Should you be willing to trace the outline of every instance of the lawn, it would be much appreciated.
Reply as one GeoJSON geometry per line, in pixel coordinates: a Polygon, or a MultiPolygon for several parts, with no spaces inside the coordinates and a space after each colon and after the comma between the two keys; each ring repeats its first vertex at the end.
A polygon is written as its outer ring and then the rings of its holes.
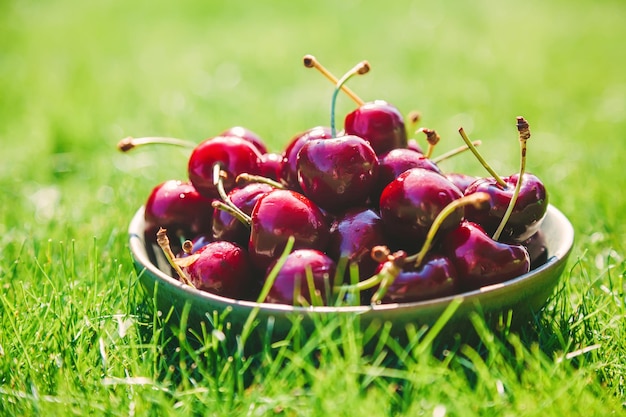
{"type": "MultiPolygon", "coordinates": [[[[321,0],[314,2],[171,2],[74,1],[38,2],[4,0],[0,6],[0,415],[268,415],[583,416],[621,415],[626,411],[626,243],[624,178],[622,169],[626,154],[625,8],[622,1],[468,2],[321,0]],[[185,178],[187,151],[158,147],[122,154],[115,149],[119,139],[128,136],[172,136],[196,142],[237,124],[258,132],[273,151],[279,151],[296,132],[329,123],[332,86],[317,73],[301,66],[304,54],[313,54],[337,76],[366,58],[373,70],[349,84],[364,100],[385,99],[407,113],[419,110],[424,124],[441,133],[440,151],[462,145],[457,130],[461,125],[475,139],[482,139],[482,154],[505,176],[519,166],[515,117],[522,114],[531,124],[527,167],[547,185],[551,202],[573,222],[577,239],[559,288],[528,331],[500,335],[476,317],[473,323],[483,343],[457,346],[443,355],[417,336],[405,346],[381,335],[379,349],[364,350],[365,338],[351,322],[330,322],[299,343],[267,344],[246,357],[211,331],[200,341],[183,329],[172,328],[140,288],[127,245],[127,224],[158,182],[185,178]]],[[[446,170],[485,175],[481,166],[468,154],[442,163],[446,170]]],[[[354,108],[349,99],[339,96],[338,116],[354,108]]]]}

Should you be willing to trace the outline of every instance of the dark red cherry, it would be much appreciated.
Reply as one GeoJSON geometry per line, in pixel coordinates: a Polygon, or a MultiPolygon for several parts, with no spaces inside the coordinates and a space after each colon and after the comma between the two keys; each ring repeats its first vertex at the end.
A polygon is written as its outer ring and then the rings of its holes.
{"type": "MultiPolygon", "coordinates": [[[[333,284],[336,272],[336,264],[332,259],[319,250],[309,249],[298,249],[290,253],[278,273],[265,301],[266,302],[293,305],[309,305],[316,304],[327,305],[332,295],[333,284]],[[307,274],[312,280],[312,284],[308,282],[307,274]]],[[[268,269],[268,273],[275,267],[275,261],[268,269]]]]}
{"type": "Polygon", "coordinates": [[[528,250],[531,261],[531,270],[536,268],[542,265],[548,261],[549,256],[547,243],[545,233],[540,229],[534,234],[529,238],[521,243],[528,250]]]}
{"type": "MultiPolygon", "coordinates": [[[[548,195],[544,184],[533,174],[525,173],[520,192],[510,217],[498,241],[509,241],[522,242],[534,234],[539,228],[547,210],[548,204],[548,195]]],[[[491,196],[490,204],[484,209],[466,208],[466,218],[481,225],[489,235],[493,235],[497,229],[506,211],[516,186],[519,177],[518,173],[502,179],[508,185],[505,189],[492,178],[482,178],[469,185],[465,191],[466,195],[477,192],[486,192],[491,196]]]]}
{"type": "MultiPolygon", "coordinates": [[[[401,174],[383,189],[380,199],[380,214],[392,239],[412,250],[421,246],[433,222],[442,209],[454,200],[462,197],[460,190],[442,175],[422,168],[412,168],[401,174]]],[[[448,230],[457,226],[463,216],[463,207],[459,207],[443,221],[440,230],[448,230]]]]}
{"type": "Polygon", "coordinates": [[[364,205],[371,194],[377,179],[377,173],[378,162],[376,154],[367,141],[357,136],[343,136],[335,138],[310,140],[302,146],[297,159],[297,166],[298,180],[303,193],[321,208],[333,212],[342,211],[350,207],[364,205]]]}
{"type": "Polygon", "coordinates": [[[157,232],[161,227],[168,230],[168,237],[175,243],[183,239],[190,239],[202,233],[210,233],[213,210],[211,205],[213,200],[201,195],[192,184],[186,181],[168,180],[153,188],[145,204],[145,232],[147,240],[155,242],[157,232]]]}
{"type": "Polygon", "coordinates": [[[259,167],[259,175],[279,182],[281,181],[281,175],[283,163],[283,158],[282,154],[274,153],[263,153],[260,158],[259,167]]]}
{"type": "Polygon", "coordinates": [[[291,190],[275,189],[259,197],[251,214],[251,228],[248,246],[253,264],[261,271],[265,271],[270,264],[281,255],[290,237],[295,237],[294,249],[300,249],[307,248],[312,249],[325,250],[329,237],[329,228],[326,218],[319,208],[310,200],[300,193],[291,190]]]}
{"type": "Polygon", "coordinates": [[[408,142],[406,148],[417,152],[422,154],[424,153],[422,148],[419,144],[416,139],[412,138],[407,140],[409,141],[408,142]]]}
{"type": "Polygon", "coordinates": [[[233,136],[242,138],[248,141],[254,145],[258,150],[260,154],[264,154],[268,152],[267,147],[262,138],[256,133],[244,127],[237,126],[227,129],[218,136],[233,136]]]}
{"type": "Polygon", "coordinates": [[[187,273],[191,282],[197,289],[228,297],[239,299],[249,299],[257,288],[253,271],[247,251],[240,246],[231,242],[223,241],[214,241],[204,246],[196,252],[197,258],[190,264],[182,268],[187,273]]]}
{"type": "Polygon", "coordinates": [[[259,174],[259,162],[261,155],[257,148],[250,142],[239,137],[231,136],[217,136],[201,142],[191,153],[188,163],[188,173],[190,181],[202,195],[211,198],[218,198],[219,194],[214,184],[214,165],[218,163],[224,173],[223,183],[226,192],[234,188],[236,178],[240,173],[259,174]]]}
{"type": "Polygon", "coordinates": [[[420,168],[427,169],[440,174],[441,172],[437,165],[431,159],[427,158],[422,154],[408,148],[397,148],[383,154],[378,157],[379,165],[379,172],[377,184],[372,199],[378,202],[382,190],[392,181],[402,173],[412,168],[420,168]]]}
{"type": "MultiPolygon", "coordinates": [[[[226,240],[237,243],[241,245],[247,245],[250,235],[250,227],[234,216],[229,212],[220,209],[216,207],[213,214],[212,231],[215,240],[226,240]]],[[[228,193],[228,196],[233,205],[240,209],[245,214],[250,215],[258,199],[264,194],[273,190],[272,186],[262,183],[250,183],[241,188],[235,188],[228,193]]]]}
{"type": "Polygon", "coordinates": [[[388,288],[387,291],[382,299],[382,303],[401,303],[422,301],[442,297],[453,295],[459,292],[458,275],[455,267],[449,258],[438,254],[428,254],[416,269],[412,264],[404,266],[401,271],[388,288]]]}
{"type": "Polygon", "coordinates": [[[311,140],[318,139],[328,139],[333,137],[330,127],[317,126],[295,136],[289,141],[283,153],[283,161],[280,178],[287,186],[287,187],[296,191],[301,191],[297,175],[297,157],[300,150],[305,143],[311,140]]]}
{"type": "Polygon", "coordinates": [[[527,273],[530,269],[530,258],[528,252],[524,246],[520,245],[501,243],[492,239],[481,226],[465,219],[461,224],[446,234],[442,242],[442,251],[454,264],[458,273],[460,286],[464,290],[473,290],[485,286],[500,283],[527,273]]]}
{"type": "Polygon", "coordinates": [[[338,263],[344,257],[348,262],[345,275],[349,278],[349,264],[357,264],[360,280],[373,276],[378,265],[372,258],[370,254],[373,247],[387,244],[382,219],[374,210],[366,208],[351,208],[332,222],[330,229],[330,239],[327,251],[328,255],[338,263]]]}
{"type": "Polygon", "coordinates": [[[373,102],[366,103],[350,113],[345,117],[344,126],[346,135],[354,135],[359,136],[367,140],[378,155],[380,155],[395,148],[405,148],[408,143],[407,134],[403,117],[399,110],[394,106],[382,100],[377,100],[373,102]]]}
{"type": "Polygon", "coordinates": [[[453,183],[464,193],[467,187],[478,179],[478,177],[462,173],[445,173],[445,177],[453,183]]]}

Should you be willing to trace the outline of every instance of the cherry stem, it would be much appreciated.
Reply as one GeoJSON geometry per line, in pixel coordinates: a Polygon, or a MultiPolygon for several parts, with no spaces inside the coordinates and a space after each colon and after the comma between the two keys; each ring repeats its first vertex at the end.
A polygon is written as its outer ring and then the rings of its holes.
{"type": "Polygon", "coordinates": [[[339,79],[336,84],[335,90],[334,90],[331,102],[331,121],[330,119],[332,137],[336,137],[335,116],[335,110],[337,98],[338,93],[343,85],[353,76],[358,75],[366,74],[370,69],[369,63],[366,61],[362,61],[356,65],[339,79]]]}
{"type": "Polygon", "coordinates": [[[169,239],[167,235],[167,230],[163,228],[160,228],[157,233],[157,243],[162,250],[166,258],[169,263],[179,276],[181,281],[185,284],[195,288],[190,279],[177,263],[175,261],[175,255],[171,249],[169,239]]]}
{"type": "Polygon", "coordinates": [[[435,130],[427,128],[421,128],[415,133],[422,132],[426,135],[428,146],[427,151],[425,155],[426,159],[431,157],[435,147],[440,140],[440,136],[435,130]]]}
{"type": "Polygon", "coordinates": [[[463,127],[459,128],[459,132],[466,144],[469,149],[479,161],[483,166],[492,176],[501,187],[506,189],[508,187],[506,183],[495,171],[486,161],[478,151],[471,141],[469,139],[465,133],[463,127]]]}
{"type": "MultiPolygon", "coordinates": [[[[303,59],[304,66],[308,68],[314,68],[317,70],[335,85],[338,83],[338,79],[329,71],[312,55],[305,55],[303,59]]],[[[362,106],[365,102],[359,97],[347,86],[341,86],[342,91],[350,97],[358,106],[362,106]]]]}
{"type": "Polygon", "coordinates": [[[270,178],[258,175],[255,175],[247,173],[242,173],[237,176],[236,181],[238,183],[248,182],[249,183],[261,183],[266,184],[278,189],[286,189],[285,185],[270,178]]]}
{"type": "MultiPolygon", "coordinates": [[[[465,145],[451,150],[434,158],[430,159],[436,164],[469,150],[468,146],[465,145]]],[[[471,143],[476,147],[482,145],[482,141],[476,140],[471,143]]]]}
{"type": "Polygon", "coordinates": [[[144,137],[140,138],[126,137],[118,142],[117,146],[118,150],[124,152],[128,152],[133,149],[140,146],[157,144],[178,146],[192,149],[196,147],[196,144],[192,142],[176,138],[166,137],[144,137]]]}
{"type": "Polygon", "coordinates": [[[436,235],[444,221],[448,217],[456,210],[467,205],[473,205],[478,208],[479,208],[490,199],[489,194],[482,192],[477,192],[462,197],[451,202],[442,209],[437,216],[430,227],[421,250],[417,254],[410,256],[405,259],[406,263],[413,262],[415,268],[419,267],[430,249],[436,235]]]}
{"type": "Polygon", "coordinates": [[[497,241],[500,237],[502,232],[512,213],[520,192],[526,167],[526,163],[527,141],[531,136],[528,122],[523,117],[519,116],[517,119],[517,125],[521,156],[520,161],[520,167],[519,176],[513,194],[501,221],[492,238],[492,239],[497,241]]]}
{"type": "Polygon", "coordinates": [[[226,172],[222,170],[219,163],[213,165],[213,182],[222,201],[214,201],[212,204],[213,207],[226,211],[248,226],[251,224],[251,218],[234,204],[229,197],[224,188],[223,179],[226,174],[226,172]]]}
{"type": "Polygon", "coordinates": [[[384,263],[380,271],[371,277],[355,284],[339,286],[334,288],[335,292],[341,293],[351,291],[358,291],[358,292],[378,286],[378,289],[371,299],[372,304],[378,303],[386,293],[388,288],[402,270],[402,266],[405,264],[406,252],[400,251],[390,254],[388,248],[384,246],[377,246],[372,249],[372,257],[379,262],[384,263]]]}

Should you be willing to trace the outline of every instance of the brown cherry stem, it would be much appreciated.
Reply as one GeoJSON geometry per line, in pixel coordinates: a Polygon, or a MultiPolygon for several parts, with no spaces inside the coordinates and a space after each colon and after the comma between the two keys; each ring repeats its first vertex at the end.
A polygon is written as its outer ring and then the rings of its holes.
{"type": "MultiPolygon", "coordinates": [[[[431,159],[435,164],[439,164],[441,162],[457,155],[464,152],[469,151],[469,147],[464,145],[451,150],[444,153],[436,157],[431,159]]],[[[482,145],[482,141],[476,140],[471,143],[476,147],[482,145]]]]}
{"type": "Polygon", "coordinates": [[[506,189],[508,187],[506,183],[495,171],[486,161],[478,151],[477,149],[469,139],[464,131],[463,127],[459,128],[459,132],[461,136],[470,150],[479,161],[483,167],[487,170],[501,187],[506,189]]]}
{"type": "Polygon", "coordinates": [[[434,129],[424,128],[420,128],[417,132],[423,132],[426,136],[427,141],[428,143],[428,147],[425,155],[426,159],[431,157],[435,147],[440,140],[440,136],[434,129]]]}
{"type": "Polygon", "coordinates": [[[162,250],[166,258],[169,263],[179,276],[181,281],[185,284],[190,286],[195,287],[192,283],[187,275],[175,261],[175,255],[171,249],[169,240],[166,229],[160,228],[157,233],[157,243],[162,250]]]}
{"type": "Polygon", "coordinates": [[[501,221],[492,238],[494,240],[498,240],[500,237],[502,232],[512,213],[520,192],[526,167],[526,162],[527,142],[531,135],[528,122],[523,117],[519,116],[517,119],[518,138],[519,138],[521,158],[520,159],[520,167],[519,176],[513,194],[501,221]]]}
{"type": "Polygon", "coordinates": [[[261,183],[266,184],[278,189],[285,189],[286,187],[285,185],[270,178],[258,175],[255,175],[247,173],[240,173],[236,179],[236,183],[261,183]]]}
{"type": "MultiPolygon", "coordinates": [[[[312,55],[305,55],[303,59],[304,66],[308,68],[314,68],[317,70],[336,86],[339,80],[329,71],[312,55]]],[[[351,98],[358,106],[362,106],[365,102],[353,92],[348,86],[342,85],[341,90],[351,98]]]]}
{"type": "Polygon", "coordinates": [[[133,149],[140,146],[157,144],[166,145],[170,145],[192,149],[196,147],[195,143],[181,139],[168,137],[144,137],[140,138],[126,137],[118,142],[117,149],[123,152],[128,152],[133,149]]]}
{"type": "Polygon", "coordinates": [[[421,250],[416,255],[409,256],[405,259],[406,263],[413,262],[415,268],[419,267],[430,249],[436,235],[446,218],[459,208],[468,205],[473,205],[478,208],[479,208],[490,199],[489,194],[482,192],[476,192],[452,201],[441,210],[430,227],[421,250]]]}

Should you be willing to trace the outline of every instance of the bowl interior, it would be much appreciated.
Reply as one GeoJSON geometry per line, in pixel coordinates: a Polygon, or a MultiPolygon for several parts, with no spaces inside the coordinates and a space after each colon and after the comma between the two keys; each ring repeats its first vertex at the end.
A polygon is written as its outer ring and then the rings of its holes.
{"type": "Polygon", "coordinates": [[[523,322],[531,314],[540,310],[552,293],[565,267],[573,245],[574,233],[571,223],[558,209],[550,205],[540,230],[545,236],[548,258],[546,262],[528,273],[508,281],[453,296],[418,302],[361,306],[323,307],[303,307],[235,300],[195,289],[180,282],[166,273],[170,268],[157,245],[146,245],[144,237],[144,214],[143,207],[136,212],[129,226],[130,248],[140,281],[148,296],[153,296],[159,309],[164,312],[172,310],[174,322],[180,317],[187,304],[188,310],[187,324],[191,327],[199,327],[202,321],[211,328],[211,316],[226,314],[226,319],[235,331],[240,330],[250,315],[255,313],[259,331],[265,331],[267,323],[272,323],[272,333],[278,338],[287,333],[293,324],[295,318],[299,318],[302,326],[312,325],[316,318],[321,316],[342,315],[358,316],[362,326],[369,326],[373,323],[391,322],[400,333],[409,324],[414,326],[431,325],[441,316],[454,300],[458,300],[458,307],[446,326],[463,332],[470,311],[480,311],[487,318],[513,312],[514,323],[523,322]]]}

